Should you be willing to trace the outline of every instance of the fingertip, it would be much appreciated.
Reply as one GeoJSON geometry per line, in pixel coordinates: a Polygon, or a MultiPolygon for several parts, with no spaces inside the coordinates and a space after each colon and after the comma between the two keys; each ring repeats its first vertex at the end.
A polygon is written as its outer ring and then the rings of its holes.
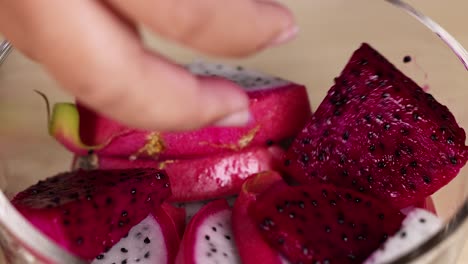
{"type": "Polygon", "coordinates": [[[252,118],[252,115],[249,108],[249,100],[245,90],[230,81],[224,79],[213,77],[199,77],[202,89],[201,94],[201,102],[207,107],[204,114],[210,125],[221,126],[246,126],[252,118]]]}

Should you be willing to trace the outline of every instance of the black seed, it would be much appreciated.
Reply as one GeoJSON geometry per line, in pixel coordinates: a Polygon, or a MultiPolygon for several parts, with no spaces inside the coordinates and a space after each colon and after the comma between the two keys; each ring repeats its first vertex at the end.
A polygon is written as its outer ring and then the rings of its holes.
{"type": "Polygon", "coordinates": [[[302,144],[307,145],[311,143],[311,139],[309,138],[305,138],[302,140],[302,144]]]}
{"type": "Polygon", "coordinates": [[[335,200],[330,200],[329,202],[331,206],[336,206],[336,204],[337,204],[335,200]]]}
{"type": "Polygon", "coordinates": [[[448,115],[446,114],[442,114],[441,117],[442,119],[448,121],[450,119],[448,115]]]}
{"type": "Polygon", "coordinates": [[[409,130],[404,128],[400,130],[400,133],[404,135],[409,135],[409,130]]]}
{"type": "Polygon", "coordinates": [[[361,65],[367,65],[368,63],[369,62],[365,59],[361,59],[359,63],[361,65]]]}
{"type": "Polygon", "coordinates": [[[414,168],[417,167],[418,163],[417,165],[417,161],[412,161],[411,163],[410,161],[410,166],[414,168]]]}
{"type": "Polygon", "coordinates": [[[357,182],[354,178],[352,181],[352,185],[356,185],[357,183],[357,182]]]}
{"type": "Polygon", "coordinates": [[[385,168],[386,167],[386,163],[382,161],[378,162],[377,166],[380,168],[385,168]]]}
{"type": "Polygon", "coordinates": [[[348,238],[346,234],[342,234],[342,240],[345,242],[349,241],[348,240],[348,238]]]}
{"type": "Polygon", "coordinates": [[[399,114],[395,114],[393,115],[396,120],[401,120],[401,116],[399,114]]]}
{"type": "Polygon", "coordinates": [[[214,232],[217,232],[217,228],[213,226],[212,229],[214,232]]]}
{"type": "Polygon", "coordinates": [[[89,201],[92,200],[92,195],[88,195],[90,194],[86,195],[86,199],[89,201]]]}
{"type": "Polygon", "coordinates": [[[420,223],[424,223],[427,221],[423,218],[420,218],[419,221],[420,223]]]}
{"type": "Polygon", "coordinates": [[[451,136],[448,137],[446,142],[449,144],[454,144],[454,138],[451,136]]]}
{"type": "Polygon", "coordinates": [[[323,136],[325,137],[329,136],[329,130],[328,129],[324,131],[323,136]]]}
{"type": "Polygon", "coordinates": [[[131,194],[134,195],[136,194],[136,189],[134,188],[131,189],[131,194]]]}
{"type": "Polygon", "coordinates": [[[278,238],[277,242],[278,242],[279,245],[283,245],[285,241],[284,238],[278,238]]]}
{"type": "Polygon", "coordinates": [[[235,68],[239,71],[243,71],[243,67],[242,66],[238,66],[235,68]]]}
{"type": "Polygon", "coordinates": [[[346,193],[345,196],[345,197],[347,200],[351,200],[352,199],[352,195],[350,193],[346,193]]]}
{"type": "Polygon", "coordinates": [[[383,116],[381,114],[377,114],[376,117],[378,120],[382,120],[383,116]]]}
{"type": "Polygon", "coordinates": [[[108,205],[112,204],[113,201],[111,197],[107,197],[106,200],[106,204],[108,205]]]}
{"type": "Polygon", "coordinates": [[[146,252],[144,256],[144,258],[149,258],[150,254],[150,252],[146,252]]]}
{"type": "Polygon", "coordinates": [[[342,216],[339,216],[338,221],[339,224],[344,224],[345,220],[344,222],[344,216],[340,215],[342,216]]]}
{"type": "Polygon", "coordinates": [[[276,208],[279,213],[282,213],[284,210],[281,206],[277,205],[276,208]]]}
{"type": "Polygon", "coordinates": [[[223,256],[226,257],[228,257],[228,254],[225,252],[223,252],[223,256]]]}
{"type": "Polygon", "coordinates": [[[406,232],[401,232],[400,235],[401,238],[407,237],[405,236],[407,235],[406,232]]]}
{"type": "Polygon", "coordinates": [[[438,138],[436,134],[432,134],[431,137],[431,138],[433,141],[437,141],[438,138]]]}
{"type": "Polygon", "coordinates": [[[322,190],[322,196],[326,198],[328,194],[327,190],[323,189],[322,190]]]}
{"type": "Polygon", "coordinates": [[[104,259],[104,255],[102,254],[99,255],[95,258],[99,260],[100,260],[104,259]]]}
{"type": "Polygon", "coordinates": [[[128,250],[126,248],[122,248],[119,250],[123,253],[128,253],[128,250]]]}
{"type": "Polygon", "coordinates": [[[456,157],[450,157],[450,162],[453,164],[457,164],[457,161],[456,157]]]}
{"type": "Polygon", "coordinates": [[[311,203],[314,207],[317,207],[318,206],[318,202],[316,200],[312,200],[311,203]]]}
{"type": "Polygon", "coordinates": [[[371,117],[368,113],[364,118],[368,123],[371,122],[371,117]]]}
{"type": "Polygon", "coordinates": [[[123,264],[127,264],[127,260],[125,259],[120,263],[123,264]]]}
{"type": "Polygon", "coordinates": [[[212,253],[211,252],[207,252],[206,255],[207,257],[211,257],[212,255],[212,253]]]}
{"type": "Polygon", "coordinates": [[[427,176],[423,176],[423,181],[427,184],[431,183],[431,181],[430,177],[426,175],[427,176]]]}
{"type": "Polygon", "coordinates": [[[124,217],[128,216],[128,215],[127,211],[123,210],[125,211],[122,211],[121,216],[124,217]]]}
{"type": "Polygon", "coordinates": [[[383,218],[385,217],[383,213],[379,213],[378,216],[379,219],[381,220],[385,219],[383,218]]]}
{"type": "Polygon", "coordinates": [[[83,237],[78,237],[75,242],[76,242],[77,245],[82,245],[84,241],[83,237]]]}
{"type": "Polygon", "coordinates": [[[309,156],[308,155],[304,153],[303,155],[302,153],[301,160],[303,163],[308,163],[309,161],[309,156]]]}
{"type": "Polygon", "coordinates": [[[388,131],[390,128],[391,127],[390,124],[386,123],[387,124],[384,124],[383,128],[385,128],[383,129],[388,131]]]}
{"type": "Polygon", "coordinates": [[[420,116],[419,115],[418,113],[413,113],[413,119],[414,121],[418,121],[420,116]]]}
{"type": "Polygon", "coordinates": [[[386,98],[390,96],[390,94],[385,92],[386,93],[382,93],[382,98],[386,98]]]}
{"type": "Polygon", "coordinates": [[[300,207],[298,208],[304,209],[305,207],[305,205],[303,201],[299,201],[297,205],[300,207]]]}
{"type": "Polygon", "coordinates": [[[359,187],[358,191],[362,193],[363,192],[365,191],[364,187],[360,186],[362,187],[359,187]]]}
{"type": "Polygon", "coordinates": [[[363,101],[366,99],[366,95],[361,95],[360,100],[363,101]]]}
{"type": "Polygon", "coordinates": [[[412,59],[411,56],[407,55],[405,57],[404,55],[403,61],[404,63],[408,63],[411,62],[412,59]]]}
{"type": "Polygon", "coordinates": [[[369,148],[370,153],[371,152],[375,151],[376,147],[376,146],[372,144],[369,148]]]}
{"type": "Polygon", "coordinates": [[[122,221],[119,221],[118,224],[119,227],[121,227],[125,225],[126,224],[122,221]]]}
{"type": "Polygon", "coordinates": [[[211,248],[211,251],[214,253],[218,252],[217,251],[217,249],[215,248],[211,248]]]}
{"type": "Polygon", "coordinates": [[[67,226],[70,224],[70,221],[66,219],[64,219],[63,222],[64,225],[67,226]]]}
{"type": "Polygon", "coordinates": [[[361,199],[359,198],[355,198],[355,203],[360,203],[361,201],[361,199]]]}
{"type": "Polygon", "coordinates": [[[266,141],[266,145],[268,146],[272,146],[274,143],[274,141],[270,139],[266,141]]]}
{"type": "Polygon", "coordinates": [[[209,235],[205,235],[205,238],[208,242],[210,240],[210,236],[209,235]]]}
{"type": "Polygon", "coordinates": [[[289,217],[292,219],[296,217],[294,216],[296,216],[294,212],[290,212],[292,213],[289,213],[289,217]]]}
{"type": "Polygon", "coordinates": [[[291,162],[289,159],[286,159],[284,162],[285,167],[286,166],[289,166],[291,162]]]}
{"type": "Polygon", "coordinates": [[[341,111],[338,109],[337,108],[334,112],[335,117],[336,116],[340,116],[341,115],[341,111]]]}
{"type": "Polygon", "coordinates": [[[228,235],[223,236],[228,240],[231,240],[231,237],[228,235]]]}
{"type": "Polygon", "coordinates": [[[342,172],[342,176],[345,177],[349,176],[349,172],[347,170],[343,170],[342,172]]]}
{"type": "Polygon", "coordinates": [[[348,140],[349,138],[349,132],[347,131],[345,132],[344,133],[342,137],[344,140],[348,140]]]}
{"type": "Polygon", "coordinates": [[[149,244],[151,242],[149,238],[147,237],[146,237],[143,242],[146,244],[149,244]]]}
{"type": "Polygon", "coordinates": [[[400,174],[405,175],[407,174],[407,169],[404,167],[403,166],[400,170],[400,174]]]}

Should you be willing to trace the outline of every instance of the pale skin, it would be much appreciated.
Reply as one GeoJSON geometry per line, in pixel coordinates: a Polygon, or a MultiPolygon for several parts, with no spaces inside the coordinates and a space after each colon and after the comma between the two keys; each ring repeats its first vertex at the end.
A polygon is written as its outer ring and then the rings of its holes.
{"type": "Polygon", "coordinates": [[[293,38],[297,31],[293,17],[288,9],[271,0],[69,0],[0,0],[0,32],[10,40],[16,48],[40,64],[59,82],[60,86],[79,100],[100,113],[132,127],[155,130],[178,130],[195,129],[211,124],[225,126],[243,126],[249,119],[247,95],[238,87],[228,81],[197,78],[162,56],[144,48],[135,26],[142,24],[160,36],[206,54],[235,58],[247,56],[269,47],[281,44],[293,38]]]}

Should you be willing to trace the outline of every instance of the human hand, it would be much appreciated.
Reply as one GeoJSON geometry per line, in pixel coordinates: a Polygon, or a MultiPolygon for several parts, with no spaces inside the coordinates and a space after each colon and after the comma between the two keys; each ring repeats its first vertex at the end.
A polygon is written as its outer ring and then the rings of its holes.
{"type": "Polygon", "coordinates": [[[297,30],[290,12],[272,0],[186,0],[182,1],[168,0],[108,0],[104,1],[74,0],[67,1],[57,0],[42,1],[34,0],[0,0],[0,31],[12,42],[15,47],[31,58],[42,64],[45,68],[63,87],[80,101],[102,114],[133,127],[158,130],[181,130],[198,128],[209,124],[228,125],[244,125],[249,119],[248,100],[244,92],[232,82],[195,77],[167,59],[146,49],[143,44],[136,28],[136,24],[144,24],[157,34],[207,54],[230,57],[240,57],[252,54],[267,47],[282,43],[294,37],[297,30]]]}

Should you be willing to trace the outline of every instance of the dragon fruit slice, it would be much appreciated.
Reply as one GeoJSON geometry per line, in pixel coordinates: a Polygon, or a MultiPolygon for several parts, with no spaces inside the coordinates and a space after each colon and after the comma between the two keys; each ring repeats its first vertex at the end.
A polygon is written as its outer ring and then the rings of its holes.
{"type": "Polygon", "coordinates": [[[203,63],[194,63],[188,67],[196,74],[207,76],[218,76],[232,80],[245,88],[250,99],[250,109],[253,115],[253,121],[246,127],[210,127],[188,132],[166,132],[144,131],[128,128],[95,113],[80,104],[76,106],[72,104],[62,103],[55,105],[50,126],[50,134],[71,151],[80,155],[86,155],[90,149],[101,155],[128,158],[148,157],[164,159],[183,158],[226,152],[238,151],[251,146],[267,146],[295,136],[304,125],[311,114],[306,87],[252,71],[227,66],[203,63]]]}
{"type": "Polygon", "coordinates": [[[129,233],[125,236],[107,252],[103,252],[95,258],[92,264],[117,263],[139,263],[144,264],[165,263],[170,264],[174,263],[180,241],[180,237],[178,233],[177,227],[174,222],[165,210],[160,209],[154,213],[149,215],[135,226],[130,229],[129,233]]]}
{"type": "Polygon", "coordinates": [[[437,216],[426,210],[422,209],[416,209],[409,213],[405,220],[403,221],[401,230],[393,236],[389,238],[381,248],[376,251],[366,260],[365,264],[382,264],[389,263],[410,252],[434,235],[443,227],[443,222],[437,216]]]}
{"type": "Polygon", "coordinates": [[[284,163],[289,174],[301,183],[312,184],[317,181],[323,181],[365,192],[382,200],[391,202],[394,206],[401,208],[413,205],[431,195],[452,180],[467,161],[464,130],[458,126],[454,117],[447,108],[436,101],[433,96],[426,93],[382,56],[367,44],[363,44],[353,55],[349,62],[310,121],[295,139],[288,153],[284,163]]]}
{"type": "Polygon", "coordinates": [[[378,200],[354,191],[323,184],[318,184],[310,186],[299,186],[293,187],[282,185],[274,186],[261,194],[255,203],[251,205],[249,214],[256,223],[260,232],[266,241],[275,249],[293,263],[361,263],[389,237],[399,230],[404,216],[400,211],[378,200]]]}
{"type": "Polygon", "coordinates": [[[274,169],[278,163],[274,156],[270,150],[262,147],[258,147],[235,153],[230,153],[220,154],[208,157],[189,159],[158,161],[147,159],[130,160],[111,157],[97,157],[93,155],[88,158],[89,162],[83,162],[83,158],[78,160],[78,165],[88,168],[94,166],[85,164],[95,163],[94,167],[102,169],[145,168],[145,167],[160,168],[164,168],[171,182],[172,196],[170,200],[174,202],[193,201],[204,200],[230,196],[238,193],[244,180],[249,176],[258,172],[274,169]]]}
{"type": "MultiPolygon", "coordinates": [[[[194,215],[195,215],[205,206],[211,202],[212,202],[219,199],[217,199],[213,200],[213,199],[210,200],[206,200],[190,202],[178,202],[174,203],[174,206],[179,209],[182,209],[185,213],[185,224],[186,226],[190,222],[194,215]]],[[[226,200],[231,207],[233,206],[236,200],[236,196],[231,196],[233,197],[226,198],[226,200]]]]}
{"type": "Polygon", "coordinates": [[[86,171],[80,170],[68,173],[62,173],[38,183],[19,193],[12,199],[12,203],[20,213],[45,234],[67,250],[86,260],[92,260],[102,252],[106,251],[119,241],[134,226],[143,220],[171,194],[168,178],[164,171],[152,169],[131,169],[127,170],[104,170],[86,171]]]}
{"type": "Polygon", "coordinates": [[[203,207],[192,219],[188,225],[182,241],[176,261],[177,264],[188,263],[210,264],[211,263],[240,263],[236,247],[234,243],[231,227],[231,209],[226,200],[216,200],[203,207]]]}
{"type": "Polygon", "coordinates": [[[234,236],[242,263],[247,264],[257,264],[261,263],[278,264],[288,263],[280,254],[264,241],[258,229],[256,224],[249,215],[249,209],[251,205],[256,202],[258,196],[267,189],[280,184],[285,184],[279,174],[273,171],[267,171],[252,176],[247,179],[243,185],[240,193],[233,207],[232,220],[232,227],[234,236]]]}

